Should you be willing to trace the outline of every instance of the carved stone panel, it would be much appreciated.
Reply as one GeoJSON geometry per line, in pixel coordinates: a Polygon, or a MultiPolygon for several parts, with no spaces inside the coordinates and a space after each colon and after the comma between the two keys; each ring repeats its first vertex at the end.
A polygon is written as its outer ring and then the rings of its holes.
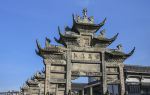
{"type": "Polygon", "coordinates": [[[51,78],[58,79],[65,79],[65,74],[57,73],[51,73],[51,78]]]}
{"type": "Polygon", "coordinates": [[[57,71],[61,72],[65,71],[65,66],[51,66],[51,71],[57,71]]]}
{"type": "Polygon", "coordinates": [[[52,78],[50,82],[53,83],[65,83],[66,81],[66,79],[58,79],[52,78]]]}
{"type": "Polygon", "coordinates": [[[56,88],[56,84],[51,83],[51,87],[49,88],[54,89],[56,88]]]}
{"type": "Polygon", "coordinates": [[[79,40],[79,45],[82,47],[90,46],[91,38],[91,36],[83,35],[85,36],[82,35],[79,40]]]}
{"type": "Polygon", "coordinates": [[[72,66],[72,71],[79,71],[82,72],[80,71],[89,72],[100,72],[100,64],[91,64],[77,63],[73,63],[72,66]]]}
{"type": "Polygon", "coordinates": [[[58,95],[64,95],[65,93],[65,91],[58,91],[58,95]]]}
{"type": "Polygon", "coordinates": [[[81,52],[72,52],[72,60],[79,60],[92,61],[100,61],[100,53],[95,53],[81,52]]]}
{"type": "Polygon", "coordinates": [[[66,65],[66,61],[64,60],[51,60],[51,64],[54,65],[66,65]]]}
{"type": "Polygon", "coordinates": [[[110,83],[117,83],[119,80],[119,76],[117,75],[107,75],[107,82],[110,83]]]}
{"type": "Polygon", "coordinates": [[[90,72],[78,71],[72,71],[72,76],[86,76],[93,77],[98,76],[102,76],[102,73],[100,72],[90,72]]]}
{"type": "Polygon", "coordinates": [[[117,67],[110,67],[106,68],[107,73],[117,73],[119,71],[117,67]]]}
{"type": "Polygon", "coordinates": [[[101,76],[100,68],[100,64],[91,64],[77,63],[73,63],[72,66],[72,75],[75,76],[101,76]]]}

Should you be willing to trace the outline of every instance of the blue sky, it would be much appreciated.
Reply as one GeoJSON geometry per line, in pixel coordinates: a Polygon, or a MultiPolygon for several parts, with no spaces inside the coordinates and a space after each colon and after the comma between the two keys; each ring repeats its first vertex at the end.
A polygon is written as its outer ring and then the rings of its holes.
{"type": "Polygon", "coordinates": [[[82,15],[82,8],[88,8],[88,16],[94,16],[96,24],[98,23],[106,17],[107,21],[104,27],[102,27],[106,29],[106,36],[111,37],[118,33],[119,33],[119,37],[109,48],[116,48],[116,45],[122,44],[125,52],[129,52],[135,45],[136,51],[132,57],[125,61],[125,63],[129,64],[146,65],[150,65],[149,57],[150,51],[150,44],[149,40],[150,34],[150,5],[149,7],[150,1],[148,0],[42,0],[44,1],[38,0],[1,0],[0,3],[0,91],[5,91],[13,89],[15,90],[19,90],[19,88],[24,82],[26,80],[31,76],[37,71],[41,70],[44,66],[41,58],[35,54],[36,45],[34,40],[38,39],[43,46],[44,44],[45,37],[49,37],[52,41],[53,44],[56,44],[52,37],[58,37],[57,27],[60,26],[62,31],[66,25],[72,26],[72,13],[82,15]]]}

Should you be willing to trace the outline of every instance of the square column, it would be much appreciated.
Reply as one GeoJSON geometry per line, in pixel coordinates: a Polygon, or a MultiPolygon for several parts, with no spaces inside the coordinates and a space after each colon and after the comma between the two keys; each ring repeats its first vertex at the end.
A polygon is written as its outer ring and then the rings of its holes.
{"type": "Polygon", "coordinates": [[[102,89],[103,89],[102,93],[105,94],[107,91],[107,79],[106,68],[105,59],[105,55],[103,51],[101,54],[102,68],[102,89]]]}
{"type": "Polygon", "coordinates": [[[84,87],[82,90],[82,95],[84,95],[84,87]]]}
{"type": "Polygon", "coordinates": [[[90,95],[93,95],[93,87],[90,87],[90,95]]]}
{"type": "Polygon", "coordinates": [[[51,79],[50,74],[51,61],[48,59],[44,59],[45,69],[45,84],[44,91],[44,95],[48,95],[46,94],[50,92],[50,77],[51,79]]]}
{"type": "Polygon", "coordinates": [[[72,67],[71,58],[71,50],[69,50],[71,49],[67,50],[66,55],[67,59],[66,63],[67,61],[67,66],[66,71],[67,69],[66,74],[66,89],[65,94],[68,95],[69,91],[71,91],[71,65],[72,67]]]}
{"type": "Polygon", "coordinates": [[[120,95],[124,95],[125,93],[125,88],[124,75],[124,71],[123,70],[124,66],[121,62],[121,66],[119,66],[120,78],[120,95]]]}

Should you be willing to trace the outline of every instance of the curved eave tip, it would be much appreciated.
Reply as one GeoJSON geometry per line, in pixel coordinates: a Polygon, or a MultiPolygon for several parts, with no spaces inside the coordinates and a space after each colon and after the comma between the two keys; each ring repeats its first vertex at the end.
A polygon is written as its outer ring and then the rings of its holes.
{"type": "Polygon", "coordinates": [[[54,36],[54,40],[59,44],[66,46],[66,44],[62,41],[64,40],[60,39],[59,40],[55,37],[54,36]]]}
{"type": "Polygon", "coordinates": [[[76,23],[74,14],[72,14],[73,23],[76,23]]]}
{"type": "Polygon", "coordinates": [[[46,41],[48,41],[50,44],[51,40],[47,37],[45,37],[46,41]]]}
{"type": "Polygon", "coordinates": [[[60,27],[58,25],[58,30],[60,37],[64,37],[64,36],[61,32],[60,27]]]}
{"type": "Polygon", "coordinates": [[[25,83],[26,84],[28,85],[28,80],[26,80],[25,83]]]}
{"type": "Polygon", "coordinates": [[[106,20],[106,17],[100,24],[99,22],[99,27],[101,27],[105,24],[106,20]]]}
{"type": "Polygon", "coordinates": [[[114,39],[118,39],[117,38],[119,34],[118,32],[114,37],[114,39]]]}
{"type": "Polygon", "coordinates": [[[60,33],[60,27],[58,25],[58,30],[60,33]]]}
{"type": "Polygon", "coordinates": [[[41,50],[42,49],[40,44],[39,43],[37,39],[36,42],[38,50],[41,50]]]}
{"type": "Polygon", "coordinates": [[[35,49],[36,54],[40,56],[41,56],[39,51],[35,49]]]}
{"type": "Polygon", "coordinates": [[[119,34],[118,32],[114,37],[110,39],[111,41],[112,42],[116,40],[119,34]]]}
{"type": "Polygon", "coordinates": [[[74,14],[72,12],[72,16],[74,20],[74,14]]]}
{"type": "Polygon", "coordinates": [[[130,53],[127,55],[131,56],[135,51],[135,46],[130,53]]]}
{"type": "Polygon", "coordinates": [[[100,32],[100,33],[104,32],[102,33],[106,33],[106,29],[102,29],[100,32]]]}
{"type": "Polygon", "coordinates": [[[107,19],[106,16],[103,21],[105,23],[107,19]]]}
{"type": "Polygon", "coordinates": [[[57,43],[60,43],[60,39],[59,41],[55,36],[54,39],[57,43]]]}

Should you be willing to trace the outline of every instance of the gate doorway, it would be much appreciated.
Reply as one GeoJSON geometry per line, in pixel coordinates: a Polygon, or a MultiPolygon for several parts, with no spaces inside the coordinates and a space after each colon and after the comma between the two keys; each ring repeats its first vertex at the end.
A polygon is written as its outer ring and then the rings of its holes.
{"type": "Polygon", "coordinates": [[[109,84],[108,87],[108,91],[110,94],[111,95],[120,95],[120,93],[119,88],[120,88],[118,84],[109,84]]]}
{"type": "Polygon", "coordinates": [[[91,81],[90,78],[91,77],[79,77],[73,80],[72,81],[72,91],[73,95],[102,95],[102,88],[100,80],[91,81]]]}

